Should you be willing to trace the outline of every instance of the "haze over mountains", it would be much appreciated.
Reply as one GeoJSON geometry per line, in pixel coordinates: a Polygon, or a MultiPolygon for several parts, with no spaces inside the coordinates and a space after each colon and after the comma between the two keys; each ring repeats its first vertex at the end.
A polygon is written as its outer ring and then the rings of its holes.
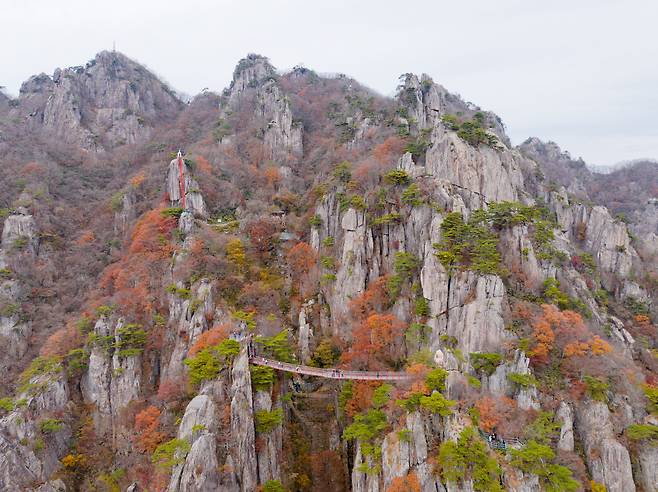
{"type": "Polygon", "coordinates": [[[230,86],[219,92],[206,91],[185,102],[148,70],[121,53],[105,51],[86,64],[30,77],[14,99],[0,95],[0,214],[3,220],[0,254],[0,390],[0,489],[48,492],[76,490],[260,491],[383,491],[566,490],[650,491],[658,488],[657,415],[658,163],[637,162],[606,174],[595,173],[552,142],[531,138],[513,148],[500,117],[463,100],[426,75],[403,74],[395,98],[383,97],[346,76],[322,76],[305,66],[280,74],[263,55],[250,54],[237,63],[230,86]],[[411,379],[393,384],[304,377],[250,364],[248,345],[269,359],[331,369],[405,372],[411,379]]]}

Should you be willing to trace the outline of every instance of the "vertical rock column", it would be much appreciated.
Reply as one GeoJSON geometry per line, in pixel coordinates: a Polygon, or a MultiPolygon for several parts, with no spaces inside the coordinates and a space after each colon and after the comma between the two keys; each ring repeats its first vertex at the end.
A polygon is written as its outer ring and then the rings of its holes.
{"type": "Polygon", "coordinates": [[[255,449],[255,433],[251,383],[248,354],[245,345],[235,360],[232,371],[233,384],[231,390],[232,395],[231,404],[231,433],[233,440],[233,454],[240,483],[240,487],[243,492],[255,491],[258,480],[257,461],[255,449]]]}

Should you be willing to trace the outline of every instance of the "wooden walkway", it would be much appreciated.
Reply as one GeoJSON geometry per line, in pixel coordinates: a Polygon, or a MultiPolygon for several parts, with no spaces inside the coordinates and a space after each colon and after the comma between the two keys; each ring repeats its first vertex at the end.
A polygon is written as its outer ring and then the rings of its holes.
{"type": "Polygon", "coordinates": [[[320,368],[308,366],[292,364],[268,359],[258,356],[250,356],[250,363],[256,365],[269,367],[276,370],[299,374],[339,380],[362,380],[385,381],[406,381],[413,377],[404,372],[382,371],[353,371],[337,369],[320,368]]]}

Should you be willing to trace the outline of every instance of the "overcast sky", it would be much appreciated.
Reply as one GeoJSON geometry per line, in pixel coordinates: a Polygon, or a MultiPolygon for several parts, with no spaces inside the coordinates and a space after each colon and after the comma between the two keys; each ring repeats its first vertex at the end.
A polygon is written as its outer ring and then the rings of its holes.
{"type": "Polygon", "coordinates": [[[21,83],[34,73],[52,73],[55,68],[83,64],[98,52],[116,45],[118,50],[148,66],[176,89],[191,95],[206,87],[217,92],[228,85],[235,63],[248,52],[264,54],[281,70],[300,63],[319,72],[343,72],[386,95],[394,93],[398,76],[404,72],[427,73],[449,90],[501,116],[515,145],[531,135],[556,142],[575,157],[582,156],[589,164],[606,165],[633,158],[658,158],[658,0],[495,0],[349,0],[253,0],[231,1],[209,0],[0,0],[2,35],[0,83],[16,96],[21,83]]]}

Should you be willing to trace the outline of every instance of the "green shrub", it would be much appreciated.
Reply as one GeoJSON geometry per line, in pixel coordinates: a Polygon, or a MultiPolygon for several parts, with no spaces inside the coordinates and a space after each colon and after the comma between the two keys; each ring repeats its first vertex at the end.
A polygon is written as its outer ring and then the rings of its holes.
{"type": "Polygon", "coordinates": [[[39,429],[42,434],[48,434],[55,433],[62,429],[63,425],[63,421],[56,419],[44,419],[39,422],[39,429]]]}
{"type": "Polygon", "coordinates": [[[344,440],[357,440],[364,444],[380,436],[387,426],[387,421],[385,413],[381,410],[377,409],[371,409],[364,414],[359,414],[354,417],[353,423],[346,427],[343,433],[344,440]]]}
{"type": "Polygon", "coordinates": [[[55,376],[60,374],[62,369],[61,358],[54,356],[39,356],[33,360],[28,368],[22,372],[19,378],[20,391],[24,391],[29,386],[30,380],[36,377],[44,375],[55,376]]]}
{"type": "Polygon", "coordinates": [[[353,397],[354,385],[353,381],[345,381],[342,385],[340,392],[338,396],[338,401],[339,407],[344,413],[347,402],[353,397]]]}
{"type": "Polygon", "coordinates": [[[174,295],[182,299],[190,299],[191,295],[190,289],[179,287],[174,283],[170,283],[164,290],[168,293],[174,295]]]}
{"type": "Polygon", "coordinates": [[[447,371],[441,368],[437,368],[432,370],[426,375],[425,382],[427,388],[433,391],[445,391],[445,383],[448,375],[447,371]]]}
{"type": "Polygon", "coordinates": [[[498,238],[482,223],[483,215],[474,212],[468,223],[464,222],[459,212],[453,212],[446,215],[441,225],[442,233],[442,241],[433,245],[436,251],[436,255],[449,274],[458,269],[469,269],[481,274],[499,274],[501,259],[497,250],[498,238]]]}
{"type": "Polygon", "coordinates": [[[587,318],[591,318],[591,312],[581,300],[572,298],[559,289],[560,283],[554,278],[547,278],[543,284],[543,294],[545,299],[549,302],[558,306],[562,310],[572,310],[580,312],[587,318]]]}
{"type": "Polygon", "coordinates": [[[540,212],[536,207],[523,205],[523,204],[516,202],[502,201],[504,202],[493,202],[488,205],[487,214],[488,219],[495,228],[502,229],[519,225],[526,225],[531,223],[540,217],[540,212]]]}
{"type": "Polygon", "coordinates": [[[355,210],[364,211],[367,209],[367,204],[364,198],[360,195],[351,195],[349,204],[350,202],[351,207],[355,209],[355,210]]]}
{"type": "Polygon", "coordinates": [[[482,112],[477,112],[473,119],[465,120],[460,118],[455,115],[445,114],[441,117],[443,123],[449,130],[456,131],[459,137],[471,145],[476,147],[481,144],[484,144],[494,148],[497,148],[498,139],[487,131],[483,125],[486,123],[486,117],[482,112]]]}
{"type": "Polygon", "coordinates": [[[516,373],[509,373],[507,376],[508,380],[517,386],[526,389],[532,387],[536,387],[538,383],[536,379],[532,374],[516,373]]]}
{"type": "Polygon", "coordinates": [[[116,331],[114,347],[117,352],[115,353],[120,357],[126,357],[135,356],[141,354],[146,343],[147,335],[140,325],[134,324],[127,324],[116,331]]]}
{"type": "Polygon", "coordinates": [[[335,244],[335,240],[333,236],[327,236],[322,242],[323,246],[327,247],[331,247],[335,244]]]}
{"type": "Polygon", "coordinates": [[[87,335],[93,328],[93,319],[86,316],[83,316],[76,321],[75,325],[79,332],[83,335],[87,335]]]}
{"type": "Polygon", "coordinates": [[[340,350],[329,338],[323,338],[318,344],[311,357],[309,364],[315,367],[327,368],[334,367],[340,356],[340,350]]]}
{"type": "Polygon", "coordinates": [[[430,308],[428,299],[421,297],[416,297],[414,304],[414,310],[416,315],[423,317],[429,316],[430,312],[430,308]]]}
{"type": "Polygon", "coordinates": [[[658,440],[658,426],[650,424],[633,424],[626,428],[626,434],[630,440],[658,440]]]}
{"type": "Polygon", "coordinates": [[[185,210],[181,207],[170,207],[172,208],[167,208],[161,211],[161,214],[166,217],[168,217],[179,218],[185,210]]]}
{"type": "Polygon", "coordinates": [[[333,173],[333,176],[340,182],[346,184],[351,180],[352,175],[351,171],[352,167],[351,163],[347,162],[348,161],[343,161],[335,166],[333,173]]]}
{"type": "Polygon", "coordinates": [[[196,386],[204,381],[215,379],[219,374],[224,366],[239,354],[240,346],[237,341],[230,339],[226,339],[218,344],[201,350],[193,357],[185,359],[184,363],[189,369],[189,374],[190,382],[196,386]]]}
{"type": "Polygon", "coordinates": [[[265,391],[269,389],[274,382],[275,376],[274,370],[266,366],[251,366],[250,369],[251,377],[251,381],[253,386],[255,390],[261,390],[265,391]]]}
{"type": "Polygon", "coordinates": [[[333,257],[327,256],[321,256],[320,261],[322,267],[329,270],[333,270],[335,267],[335,261],[333,257]]]}
{"type": "Polygon", "coordinates": [[[431,327],[426,324],[420,323],[411,323],[405,333],[405,337],[408,343],[416,345],[425,345],[429,339],[429,335],[431,334],[431,327]]]}
{"type": "Polygon", "coordinates": [[[0,268],[0,278],[3,279],[9,279],[11,278],[13,274],[11,270],[8,268],[0,268]]]}
{"type": "Polygon", "coordinates": [[[73,349],[67,354],[65,358],[65,362],[67,367],[67,373],[69,376],[80,375],[88,367],[88,363],[90,354],[86,349],[82,348],[76,348],[78,349],[73,349]]]}
{"type": "Polygon", "coordinates": [[[8,303],[1,306],[0,307],[0,317],[4,317],[8,318],[13,316],[19,312],[21,307],[17,304],[13,303],[8,303]]]}
{"type": "Polygon", "coordinates": [[[430,145],[430,141],[423,135],[421,135],[414,139],[409,141],[404,148],[404,152],[408,152],[412,154],[412,158],[416,163],[420,157],[425,155],[430,145]]]}
{"type": "Polygon", "coordinates": [[[479,437],[474,427],[467,427],[461,432],[457,442],[445,441],[440,446],[438,461],[440,473],[445,482],[458,483],[468,479],[473,480],[473,490],[480,492],[503,492],[500,483],[500,467],[494,458],[490,457],[485,444],[479,437]]]}
{"type": "Polygon", "coordinates": [[[203,382],[203,381],[215,379],[219,374],[223,366],[219,358],[214,355],[211,349],[207,348],[198,352],[194,357],[185,359],[184,363],[189,369],[189,374],[190,382],[196,386],[203,382]]]}
{"type": "Polygon", "coordinates": [[[445,417],[452,414],[452,408],[456,403],[456,401],[446,399],[442,394],[436,391],[429,396],[422,395],[419,400],[420,407],[432,414],[436,414],[445,417]]]}
{"type": "Polygon", "coordinates": [[[420,189],[416,183],[412,183],[404,190],[401,196],[402,202],[408,205],[413,206],[419,206],[423,204],[423,198],[420,189]]]}
{"type": "Polygon", "coordinates": [[[245,311],[239,310],[232,313],[233,318],[246,324],[248,329],[252,331],[256,328],[255,313],[252,311],[245,311]]]}
{"type": "Polygon", "coordinates": [[[476,389],[482,388],[481,387],[481,381],[475,377],[471,375],[466,375],[467,381],[469,385],[470,386],[476,389]]]}
{"type": "Polygon", "coordinates": [[[396,213],[391,213],[380,216],[376,218],[371,222],[374,227],[379,227],[384,225],[388,225],[400,223],[402,218],[400,213],[394,212],[396,213]]]}
{"type": "Polygon", "coordinates": [[[390,171],[384,175],[384,181],[388,184],[398,186],[406,185],[410,183],[411,179],[409,175],[405,170],[395,169],[390,171]]]}
{"type": "Polygon", "coordinates": [[[156,464],[164,468],[170,468],[176,465],[184,462],[188,452],[190,451],[191,447],[187,440],[175,438],[165,443],[158,445],[151,458],[152,463],[156,464]]]}
{"type": "Polygon", "coordinates": [[[527,425],[524,429],[524,435],[526,439],[535,441],[541,444],[549,445],[559,435],[561,427],[561,423],[555,421],[555,415],[551,412],[540,411],[532,422],[527,425]]]}
{"type": "Polygon", "coordinates": [[[268,433],[272,431],[282,423],[283,419],[283,411],[281,408],[277,408],[272,411],[260,410],[255,413],[256,421],[256,429],[258,433],[263,434],[268,433]]]}
{"type": "Polygon", "coordinates": [[[103,305],[96,308],[96,317],[98,318],[110,316],[114,310],[112,306],[103,305]]]}
{"type": "Polygon", "coordinates": [[[555,458],[555,454],[549,446],[537,443],[536,441],[531,440],[520,449],[510,449],[511,460],[510,464],[528,474],[534,474],[538,476],[545,490],[562,491],[568,492],[578,490],[580,486],[579,482],[573,478],[571,470],[564,466],[552,463],[555,458]]]}
{"type": "Polygon", "coordinates": [[[495,353],[470,353],[470,361],[475,371],[490,376],[502,362],[502,355],[495,353]]]}
{"type": "Polygon", "coordinates": [[[392,386],[388,384],[383,384],[374,390],[372,398],[372,406],[377,409],[384,407],[388,402],[390,398],[390,393],[392,389],[392,386]]]}
{"type": "Polygon", "coordinates": [[[601,379],[590,376],[583,376],[583,382],[585,383],[586,387],[587,394],[594,400],[603,402],[607,402],[608,398],[609,384],[601,379]]]}
{"type": "Polygon", "coordinates": [[[4,398],[0,398],[0,409],[1,409],[7,412],[10,412],[14,410],[15,406],[13,399],[10,397],[2,397],[4,398]]]}
{"type": "Polygon", "coordinates": [[[309,219],[309,224],[312,228],[316,228],[316,229],[320,228],[323,222],[320,216],[316,214],[309,219]]]}
{"type": "Polygon", "coordinates": [[[285,489],[279,480],[267,480],[263,485],[263,492],[285,492],[285,489]]]}
{"type": "Polygon", "coordinates": [[[643,389],[645,396],[649,402],[647,406],[647,410],[651,413],[658,414],[658,386],[643,385],[643,389]]]}
{"type": "Polygon", "coordinates": [[[110,209],[115,212],[119,211],[122,207],[123,203],[123,199],[126,192],[120,191],[118,192],[117,192],[111,197],[110,202],[110,209]]]}
{"type": "Polygon", "coordinates": [[[262,345],[262,350],[266,357],[284,362],[294,363],[293,351],[288,338],[288,330],[286,329],[271,337],[259,336],[255,338],[255,343],[262,345]]]}

